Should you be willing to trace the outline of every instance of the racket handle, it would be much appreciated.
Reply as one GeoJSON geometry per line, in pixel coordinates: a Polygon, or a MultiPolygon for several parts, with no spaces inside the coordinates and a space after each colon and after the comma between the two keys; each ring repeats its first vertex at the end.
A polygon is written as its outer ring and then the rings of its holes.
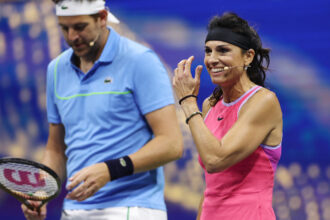
{"type": "Polygon", "coordinates": [[[30,210],[36,210],[40,216],[41,207],[46,203],[44,201],[40,201],[40,205],[36,206],[32,205],[28,200],[25,200],[24,203],[30,210]]]}
{"type": "Polygon", "coordinates": [[[33,210],[36,208],[27,201],[29,200],[25,200],[23,203],[25,204],[23,205],[26,205],[29,209],[33,210]]]}

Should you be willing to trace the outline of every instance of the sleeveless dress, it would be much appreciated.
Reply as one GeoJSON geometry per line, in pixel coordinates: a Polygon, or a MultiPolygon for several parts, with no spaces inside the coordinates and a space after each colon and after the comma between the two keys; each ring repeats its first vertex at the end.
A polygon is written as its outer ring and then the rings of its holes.
{"type": "MultiPolygon", "coordinates": [[[[234,165],[221,172],[211,174],[207,173],[199,156],[199,161],[205,172],[206,189],[205,190],[201,216],[201,220],[275,220],[275,215],[272,206],[272,199],[274,180],[274,176],[277,164],[281,155],[281,144],[274,147],[264,145],[260,145],[251,155],[234,165]]],[[[256,93],[261,87],[256,85],[235,101],[231,103],[225,103],[222,99],[210,110],[205,118],[205,123],[210,130],[219,140],[224,136],[237,120],[240,109],[248,99],[256,93]]]]}

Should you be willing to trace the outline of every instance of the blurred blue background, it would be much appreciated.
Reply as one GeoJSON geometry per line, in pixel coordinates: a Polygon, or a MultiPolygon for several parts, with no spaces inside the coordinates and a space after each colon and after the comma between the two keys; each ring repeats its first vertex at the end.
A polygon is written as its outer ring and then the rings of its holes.
{"type": "MultiPolygon", "coordinates": [[[[282,106],[284,123],[283,152],[276,175],[273,204],[278,219],[285,220],[330,220],[330,74],[329,54],[330,48],[330,2],[326,0],[302,1],[267,0],[235,1],[213,0],[167,1],[137,0],[133,1],[113,0],[107,3],[113,13],[121,20],[122,24],[114,28],[131,38],[146,43],[157,52],[171,73],[179,61],[192,55],[196,56],[193,67],[203,63],[203,50],[207,23],[214,15],[229,11],[235,12],[250,22],[257,30],[263,41],[264,47],[272,48],[270,69],[267,80],[267,87],[276,92],[282,106]]],[[[66,46],[59,31],[53,5],[50,0],[13,1],[0,2],[0,156],[12,156],[40,160],[47,139],[48,127],[45,104],[45,83],[46,69],[48,62],[59,54],[66,46]]],[[[203,174],[197,162],[197,155],[187,127],[183,122],[181,126],[185,139],[185,150],[183,158],[174,163],[165,166],[166,180],[166,197],[169,220],[182,220],[195,219],[196,213],[203,187],[203,174]]],[[[20,203],[0,190],[0,219],[24,219],[19,207],[20,203]]],[[[206,71],[203,71],[198,103],[201,107],[202,102],[214,89],[206,71]]],[[[59,219],[59,213],[64,192],[60,197],[49,203],[48,220],[59,219]]],[[[182,123],[184,116],[178,108],[178,116],[182,123]]]]}

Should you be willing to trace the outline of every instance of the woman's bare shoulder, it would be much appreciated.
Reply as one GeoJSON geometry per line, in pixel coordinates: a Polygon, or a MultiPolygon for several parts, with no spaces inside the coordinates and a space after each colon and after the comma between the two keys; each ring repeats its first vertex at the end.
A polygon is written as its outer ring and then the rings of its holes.
{"type": "Polygon", "coordinates": [[[265,114],[266,115],[270,114],[274,115],[278,115],[280,117],[282,116],[280,104],[278,99],[275,93],[272,91],[266,88],[262,88],[254,94],[242,107],[240,114],[244,114],[244,112],[252,112],[256,113],[256,115],[260,116],[265,114]]]}
{"type": "MultiPolygon", "coordinates": [[[[254,101],[260,102],[262,104],[275,104],[275,105],[279,104],[278,98],[277,98],[276,94],[272,91],[266,88],[261,88],[255,95],[254,99],[255,99],[254,101]]],[[[252,99],[253,101],[253,98],[252,99]]]]}

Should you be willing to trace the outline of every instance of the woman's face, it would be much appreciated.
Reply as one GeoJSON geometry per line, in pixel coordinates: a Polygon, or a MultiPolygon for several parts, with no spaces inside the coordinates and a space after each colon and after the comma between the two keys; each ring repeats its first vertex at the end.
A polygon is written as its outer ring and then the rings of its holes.
{"type": "Polygon", "coordinates": [[[243,53],[241,48],[226,42],[220,41],[207,41],[205,45],[205,52],[204,63],[211,77],[212,82],[220,86],[226,86],[231,85],[238,81],[245,71],[244,66],[246,62],[246,57],[243,53]]]}

